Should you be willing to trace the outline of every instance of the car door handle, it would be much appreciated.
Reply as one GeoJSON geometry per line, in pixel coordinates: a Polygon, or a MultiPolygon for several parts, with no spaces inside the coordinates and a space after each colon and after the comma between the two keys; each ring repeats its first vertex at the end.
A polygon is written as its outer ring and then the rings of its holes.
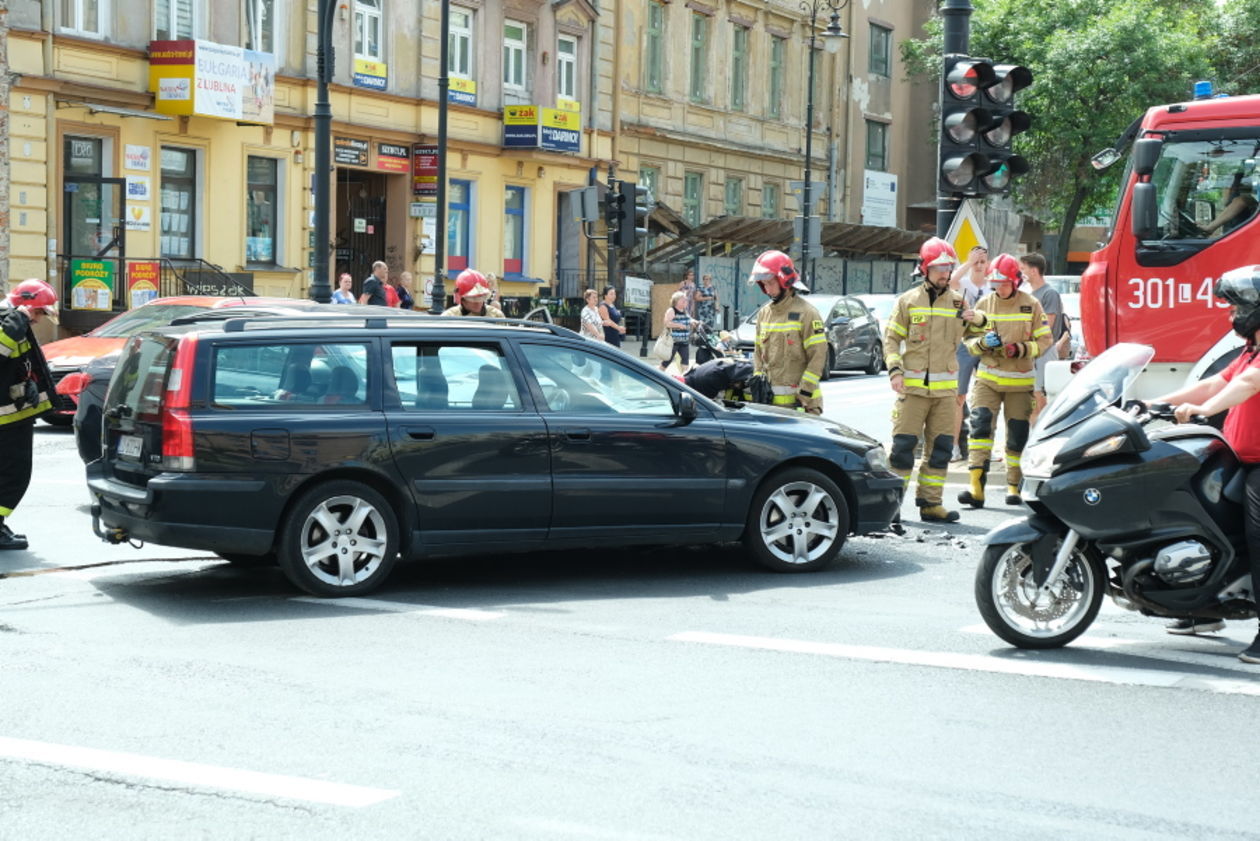
{"type": "Polygon", "coordinates": [[[589,429],[581,428],[567,429],[564,432],[567,439],[573,441],[589,441],[591,438],[591,433],[589,429]]]}
{"type": "Polygon", "coordinates": [[[410,438],[418,440],[431,440],[435,438],[435,429],[428,427],[407,427],[406,432],[410,438]]]}

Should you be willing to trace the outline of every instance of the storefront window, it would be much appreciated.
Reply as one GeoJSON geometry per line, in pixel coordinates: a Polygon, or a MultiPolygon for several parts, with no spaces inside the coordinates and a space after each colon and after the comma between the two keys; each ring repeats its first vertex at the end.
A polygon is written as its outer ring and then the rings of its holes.
{"type": "Polygon", "coordinates": [[[451,180],[448,187],[448,230],[447,261],[448,271],[457,273],[468,267],[470,254],[471,181],[451,180]]]}
{"type": "Polygon", "coordinates": [[[246,255],[246,262],[272,264],[277,262],[277,193],[278,163],[275,159],[249,156],[248,161],[246,255]]]}
{"type": "Polygon", "coordinates": [[[192,259],[196,253],[196,150],[168,147],[161,147],[160,231],[160,252],[163,257],[178,259],[192,259]]]}
{"type": "Polygon", "coordinates": [[[505,191],[504,274],[506,275],[519,275],[523,273],[525,245],[524,223],[526,208],[526,187],[508,186],[505,191]]]}

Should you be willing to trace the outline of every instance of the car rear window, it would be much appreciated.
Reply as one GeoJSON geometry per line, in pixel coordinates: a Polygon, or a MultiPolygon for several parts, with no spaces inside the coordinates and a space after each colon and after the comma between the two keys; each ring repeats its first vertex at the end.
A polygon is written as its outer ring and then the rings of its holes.
{"type": "Polygon", "coordinates": [[[164,304],[155,304],[142,306],[121,315],[102,326],[91,334],[95,337],[128,337],[147,330],[168,325],[173,320],[178,317],[205,310],[206,306],[194,305],[164,304]]]}
{"type": "Polygon", "coordinates": [[[403,409],[417,411],[448,410],[465,411],[519,411],[522,405],[516,385],[500,348],[494,345],[471,345],[419,343],[397,343],[391,349],[394,375],[403,409]]]}
{"type": "Polygon", "coordinates": [[[104,406],[107,412],[118,407],[124,407],[115,416],[149,422],[157,420],[169,367],[178,339],[158,336],[138,336],[131,339],[127,345],[117,371],[111,381],[104,406]]]}
{"type": "Polygon", "coordinates": [[[368,369],[368,345],[355,343],[282,343],[278,344],[233,344],[217,346],[214,351],[212,395],[214,406],[224,408],[340,406],[345,407],[365,406],[367,401],[368,369]]]}

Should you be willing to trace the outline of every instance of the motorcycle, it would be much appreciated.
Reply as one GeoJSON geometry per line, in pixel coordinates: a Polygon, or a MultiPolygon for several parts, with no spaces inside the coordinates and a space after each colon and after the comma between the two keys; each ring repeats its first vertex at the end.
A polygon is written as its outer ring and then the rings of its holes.
{"type": "Polygon", "coordinates": [[[975,579],[975,599],[985,623],[1001,639],[1023,649],[1061,648],[1083,633],[1096,618],[1105,593],[1125,609],[1167,618],[1244,619],[1255,615],[1256,603],[1244,534],[1244,472],[1237,457],[1220,433],[1202,419],[1175,426],[1171,406],[1131,404],[1125,410],[1118,407],[1127,389],[1155,354],[1152,347],[1119,343],[1094,359],[1040,416],[1022,456],[1022,497],[1033,513],[997,526],[984,537],[985,548],[975,579]]]}

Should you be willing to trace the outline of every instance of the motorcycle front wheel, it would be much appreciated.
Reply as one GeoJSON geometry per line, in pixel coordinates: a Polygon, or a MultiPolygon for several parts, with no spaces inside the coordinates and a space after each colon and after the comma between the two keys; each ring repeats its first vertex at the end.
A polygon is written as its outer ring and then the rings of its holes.
{"type": "Polygon", "coordinates": [[[1036,602],[1037,587],[1033,582],[1031,547],[1026,544],[995,544],[986,547],[975,580],[975,596],[979,612],[990,629],[1003,640],[1019,648],[1042,649],[1061,647],[1075,639],[1092,624],[1100,608],[1105,588],[1105,570],[1101,562],[1089,556],[1079,547],[1073,552],[1066,568],[1047,596],[1036,602]]]}

